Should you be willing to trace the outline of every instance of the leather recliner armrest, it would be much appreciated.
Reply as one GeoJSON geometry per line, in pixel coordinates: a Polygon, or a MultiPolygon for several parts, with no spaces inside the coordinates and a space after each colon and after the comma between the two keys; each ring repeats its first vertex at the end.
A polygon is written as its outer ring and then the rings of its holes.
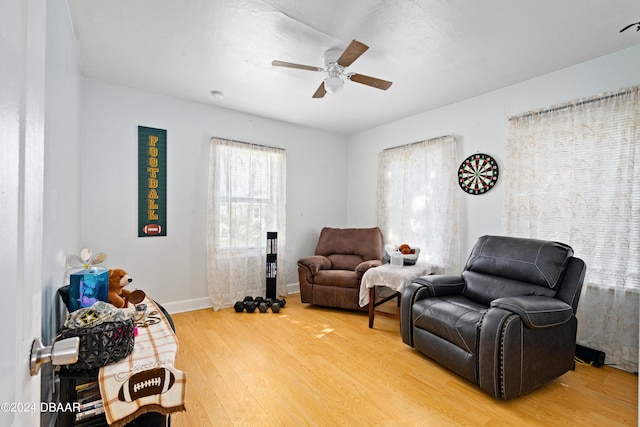
{"type": "Polygon", "coordinates": [[[464,280],[462,276],[444,275],[428,275],[417,278],[412,282],[426,287],[429,291],[429,295],[424,295],[421,297],[431,296],[435,297],[461,294],[464,288],[465,284],[464,280]]]}
{"type": "Polygon", "coordinates": [[[401,300],[400,321],[401,336],[404,342],[413,347],[414,345],[413,338],[412,309],[414,302],[426,298],[437,296],[460,294],[464,288],[464,279],[460,276],[434,275],[428,275],[417,278],[411,283],[404,287],[401,300]]]}
{"type": "Polygon", "coordinates": [[[569,305],[564,302],[554,298],[543,296],[521,296],[519,297],[505,297],[496,299],[491,302],[491,307],[499,308],[516,314],[520,317],[527,328],[533,329],[537,329],[555,326],[566,323],[573,315],[573,310],[569,305]]]}
{"type": "Polygon", "coordinates": [[[367,260],[369,261],[364,261],[356,266],[355,271],[359,280],[360,280],[365,272],[371,268],[376,267],[382,265],[382,261],[380,260],[367,260]]]}
{"type": "Polygon", "coordinates": [[[331,269],[331,261],[327,258],[323,256],[317,255],[312,255],[314,256],[305,257],[298,260],[298,266],[308,269],[313,276],[319,272],[317,271],[331,269]]]}

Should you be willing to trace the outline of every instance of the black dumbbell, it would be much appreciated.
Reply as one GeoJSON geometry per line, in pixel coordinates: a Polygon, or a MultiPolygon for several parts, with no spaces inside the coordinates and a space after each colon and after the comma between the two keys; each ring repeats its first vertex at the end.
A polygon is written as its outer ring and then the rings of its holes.
{"type": "Polygon", "coordinates": [[[280,303],[276,301],[271,305],[271,309],[273,313],[277,313],[279,312],[281,307],[280,303]]]}
{"type": "Polygon", "coordinates": [[[246,311],[249,313],[253,313],[257,307],[256,303],[253,301],[247,301],[244,303],[246,311]]]}
{"type": "Polygon", "coordinates": [[[263,299],[259,307],[260,311],[263,313],[267,311],[269,309],[268,308],[272,307],[275,301],[271,298],[265,298],[267,299],[263,299]]]}
{"type": "Polygon", "coordinates": [[[245,303],[245,308],[248,313],[254,313],[257,307],[255,303],[255,302],[250,301],[252,302],[249,302],[245,303]]]}
{"type": "Polygon", "coordinates": [[[245,308],[248,313],[253,313],[256,309],[258,306],[258,301],[254,300],[255,299],[251,296],[246,296],[243,300],[244,310],[245,308]]]}
{"type": "Polygon", "coordinates": [[[245,307],[244,308],[245,304],[243,301],[238,301],[234,304],[234,308],[236,312],[243,312],[245,307]]]}

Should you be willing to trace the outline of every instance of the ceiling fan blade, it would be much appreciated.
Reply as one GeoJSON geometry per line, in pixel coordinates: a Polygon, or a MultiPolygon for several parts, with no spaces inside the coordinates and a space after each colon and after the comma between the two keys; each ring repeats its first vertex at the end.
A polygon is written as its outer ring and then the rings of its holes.
{"type": "Polygon", "coordinates": [[[383,90],[387,90],[392,84],[392,82],[372,77],[360,74],[354,73],[350,73],[347,77],[352,81],[356,82],[373,87],[383,90]]]}
{"type": "Polygon", "coordinates": [[[272,61],[272,66],[279,66],[283,67],[300,69],[304,70],[313,71],[319,72],[317,71],[324,71],[324,69],[318,67],[310,66],[299,64],[282,61],[281,61],[276,60],[272,61]]]}
{"type": "Polygon", "coordinates": [[[323,98],[327,92],[324,86],[324,82],[322,82],[312,97],[315,98],[323,98]]]}
{"type": "Polygon", "coordinates": [[[630,24],[625,27],[619,31],[620,33],[623,32],[628,29],[632,27],[637,25],[638,27],[637,31],[640,31],[640,22],[638,22],[636,23],[630,24]]]}
{"type": "Polygon", "coordinates": [[[352,41],[338,59],[337,62],[341,67],[347,67],[353,63],[357,59],[370,47],[356,40],[352,40],[352,41]]]}

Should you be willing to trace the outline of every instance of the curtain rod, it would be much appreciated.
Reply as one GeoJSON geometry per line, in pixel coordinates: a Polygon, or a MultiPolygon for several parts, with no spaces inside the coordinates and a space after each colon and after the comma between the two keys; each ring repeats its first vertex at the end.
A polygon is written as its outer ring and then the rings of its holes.
{"type": "Polygon", "coordinates": [[[384,149],[383,148],[383,152],[408,147],[410,146],[438,140],[450,137],[451,139],[452,137],[455,141],[455,137],[451,135],[446,135],[438,137],[432,138],[426,140],[418,141],[398,146],[391,147],[384,149]]]}
{"type": "Polygon", "coordinates": [[[614,93],[606,93],[594,96],[595,97],[587,98],[582,100],[569,102],[564,104],[527,112],[520,114],[507,117],[509,121],[516,119],[531,117],[537,115],[545,114],[566,109],[573,107],[577,107],[588,104],[609,99],[614,97],[626,95],[639,90],[640,86],[636,86],[624,89],[614,93]]]}
{"type": "Polygon", "coordinates": [[[213,137],[210,139],[216,139],[222,141],[230,142],[240,144],[262,148],[272,149],[286,151],[284,148],[275,147],[271,146],[263,145],[255,143],[246,142],[234,140],[218,137],[213,137]]]}

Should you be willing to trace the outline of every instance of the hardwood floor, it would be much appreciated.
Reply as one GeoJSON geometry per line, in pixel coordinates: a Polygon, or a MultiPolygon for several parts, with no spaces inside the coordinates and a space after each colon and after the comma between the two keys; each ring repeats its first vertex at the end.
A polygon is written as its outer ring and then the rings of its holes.
{"type": "Polygon", "coordinates": [[[376,316],[373,330],[369,329],[367,314],[300,304],[298,295],[292,295],[280,313],[236,313],[232,308],[215,312],[210,309],[172,315],[180,342],[176,366],[187,373],[186,411],[172,416],[172,427],[217,426],[473,426],[637,426],[638,376],[610,367],[597,368],[581,365],[539,390],[511,401],[499,401],[404,344],[399,336],[399,321],[396,317],[376,316]]]}

